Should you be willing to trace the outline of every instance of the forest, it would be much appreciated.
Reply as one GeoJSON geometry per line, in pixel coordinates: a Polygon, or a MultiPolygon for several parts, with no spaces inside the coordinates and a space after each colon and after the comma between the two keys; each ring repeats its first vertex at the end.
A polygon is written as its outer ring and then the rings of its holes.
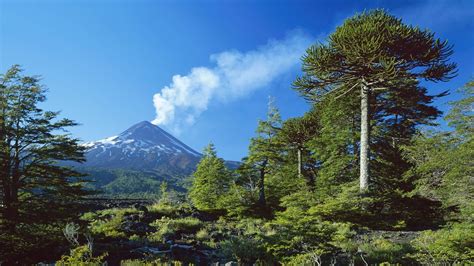
{"type": "MultiPolygon", "coordinates": [[[[343,22],[323,42],[312,44],[301,57],[301,76],[295,78],[291,87],[312,106],[303,116],[282,120],[277,105],[279,99],[269,98],[267,118],[258,122],[246,156],[236,169],[229,169],[212,143],[204,148],[202,158],[186,185],[186,191],[176,189],[167,181],[134,185],[156,190],[157,198],[146,202],[98,207],[84,202],[96,196],[86,175],[76,168],[58,163],[64,161],[83,162],[85,147],[67,130],[78,124],[61,116],[59,112],[45,111],[40,106],[46,99],[46,88],[39,77],[26,75],[18,64],[0,76],[0,265],[27,265],[40,263],[57,265],[474,265],[474,178],[474,127],[473,104],[474,80],[467,80],[462,88],[451,88],[463,97],[450,103],[449,112],[442,113],[432,102],[447,95],[449,90],[430,95],[428,87],[435,82],[448,82],[457,75],[457,64],[451,61],[453,45],[429,30],[408,24],[384,10],[377,9],[356,14],[343,22]]],[[[110,190],[120,189],[118,184],[110,190]]]]}

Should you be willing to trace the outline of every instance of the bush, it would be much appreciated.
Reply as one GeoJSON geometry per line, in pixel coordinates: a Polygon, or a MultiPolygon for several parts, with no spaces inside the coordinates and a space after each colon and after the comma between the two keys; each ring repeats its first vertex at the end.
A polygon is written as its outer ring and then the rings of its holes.
{"type": "Polygon", "coordinates": [[[151,225],[157,228],[157,231],[149,235],[148,239],[155,242],[163,242],[172,237],[177,240],[182,234],[187,234],[194,233],[202,227],[202,223],[199,219],[190,217],[184,218],[174,219],[163,217],[161,219],[154,221],[151,225]]]}
{"type": "Polygon", "coordinates": [[[422,264],[439,265],[445,265],[471,263],[474,261],[474,224],[468,223],[457,223],[436,231],[427,230],[420,234],[420,236],[413,240],[412,243],[417,252],[411,256],[422,264]]]}
{"type": "Polygon", "coordinates": [[[107,255],[108,254],[103,254],[99,256],[95,257],[93,255],[88,245],[83,245],[75,248],[71,250],[70,255],[63,255],[60,260],[55,263],[58,265],[104,265],[104,259],[107,255]]]}
{"type": "Polygon", "coordinates": [[[256,262],[257,260],[262,259],[264,260],[267,256],[263,243],[261,240],[251,236],[236,236],[231,238],[220,243],[221,255],[226,258],[236,259],[240,264],[251,264],[256,262]]]}
{"type": "Polygon", "coordinates": [[[276,231],[271,235],[269,235],[267,248],[275,257],[284,262],[290,262],[296,255],[308,254],[306,257],[316,254],[320,256],[337,252],[339,250],[338,243],[342,243],[353,235],[350,224],[325,221],[310,212],[296,206],[292,206],[283,212],[277,213],[276,219],[268,224],[276,231]]]}
{"type": "Polygon", "coordinates": [[[413,261],[408,260],[405,256],[411,252],[412,248],[408,243],[397,243],[390,240],[379,237],[374,239],[369,239],[359,246],[360,250],[365,253],[364,257],[365,256],[368,263],[382,263],[386,262],[394,264],[400,264],[404,265],[409,264],[413,264],[413,261]]]}
{"type": "Polygon", "coordinates": [[[107,237],[116,238],[122,238],[127,237],[125,233],[121,229],[121,225],[124,220],[124,216],[131,214],[137,214],[140,212],[133,208],[127,208],[121,209],[113,208],[99,211],[94,213],[85,213],[81,218],[82,220],[89,221],[89,227],[90,231],[94,234],[101,234],[107,237]]]}
{"type": "Polygon", "coordinates": [[[160,201],[160,202],[154,204],[149,206],[148,207],[149,212],[154,215],[161,218],[161,217],[165,217],[176,218],[184,216],[184,215],[192,213],[192,210],[190,205],[185,203],[176,205],[171,205],[160,201]]]}

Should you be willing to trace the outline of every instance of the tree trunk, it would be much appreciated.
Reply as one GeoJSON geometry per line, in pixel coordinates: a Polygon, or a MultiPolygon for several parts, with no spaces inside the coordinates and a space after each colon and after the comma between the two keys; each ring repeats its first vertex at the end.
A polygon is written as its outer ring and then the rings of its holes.
{"type": "Polygon", "coordinates": [[[298,177],[301,178],[302,176],[302,159],[301,148],[298,148],[297,153],[298,151],[298,177]]]}
{"type": "Polygon", "coordinates": [[[369,150],[370,152],[369,143],[369,123],[370,125],[369,116],[369,103],[370,91],[368,87],[362,84],[361,89],[361,124],[360,147],[360,192],[364,193],[368,191],[369,187],[369,150]]]}

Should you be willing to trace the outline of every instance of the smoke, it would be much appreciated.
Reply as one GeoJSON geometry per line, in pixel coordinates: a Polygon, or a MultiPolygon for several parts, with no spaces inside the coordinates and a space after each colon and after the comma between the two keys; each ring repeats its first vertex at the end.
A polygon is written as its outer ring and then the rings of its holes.
{"type": "Polygon", "coordinates": [[[312,42],[312,38],[300,32],[289,34],[284,40],[271,40],[266,44],[254,50],[243,53],[235,50],[226,51],[209,56],[213,67],[194,67],[186,76],[174,75],[171,83],[153,96],[153,101],[156,111],[156,117],[151,123],[166,126],[176,133],[184,126],[193,124],[199,115],[207,109],[210,102],[215,100],[223,102],[236,100],[250,94],[255,91],[264,88],[278,77],[290,71],[299,65],[301,57],[306,49],[312,42]]]}

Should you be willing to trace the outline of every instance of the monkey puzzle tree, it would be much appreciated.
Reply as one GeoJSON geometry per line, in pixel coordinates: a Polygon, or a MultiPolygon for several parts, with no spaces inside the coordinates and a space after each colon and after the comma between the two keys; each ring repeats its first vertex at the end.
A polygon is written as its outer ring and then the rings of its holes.
{"type": "Polygon", "coordinates": [[[409,25],[404,24],[401,20],[381,10],[374,10],[360,14],[348,19],[329,36],[327,43],[320,43],[309,48],[303,58],[303,76],[294,81],[294,88],[311,101],[320,101],[325,97],[333,97],[342,100],[347,97],[354,96],[353,91],[358,87],[360,100],[360,141],[359,145],[360,157],[360,191],[365,193],[369,189],[370,131],[371,109],[377,95],[387,93],[397,88],[402,81],[413,81],[421,79],[432,81],[447,81],[455,75],[456,64],[448,62],[453,48],[446,42],[435,38],[432,32],[409,25]]]}
{"type": "Polygon", "coordinates": [[[313,109],[301,117],[288,119],[283,123],[282,128],[277,135],[285,146],[286,145],[289,151],[296,151],[297,169],[298,177],[306,177],[310,186],[314,186],[314,173],[306,173],[308,169],[310,172],[314,172],[316,163],[313,157],[311,157],[311,153],[307,146],[308,141],[315,137],[319,129],[319,118],[318,110],[313,109]]]}

